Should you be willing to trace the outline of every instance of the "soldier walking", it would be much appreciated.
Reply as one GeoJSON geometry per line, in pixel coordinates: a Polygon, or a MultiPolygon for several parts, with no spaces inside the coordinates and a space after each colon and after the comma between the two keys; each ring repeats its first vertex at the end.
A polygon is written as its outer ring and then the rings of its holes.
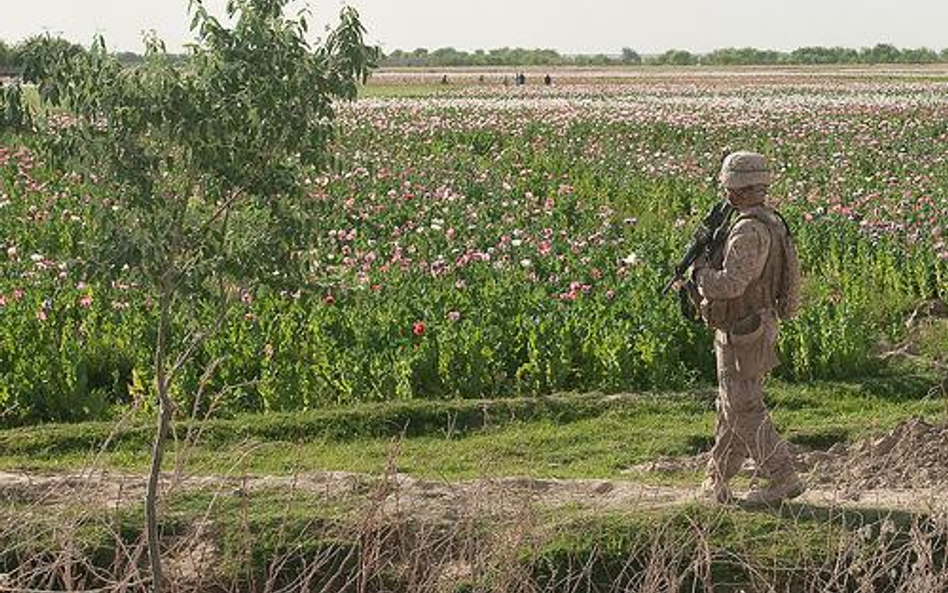
{"type": "Polygon", "coordinates": [[[702,317],[715,331],[714,345],[717,363],[718,390],[716,437],[702,490],[703,495],[723,503],[733,500],[728,484],[750,456],[758,469],[769,480],[767,486],[753,491],[747,497],[747,502],[769,504],[798,497],[806,488],[795,471],[787,443],[778,435],[763,401],[763,383],[767,374],[779,364],[775,350],[779,319],[793,316],[799,299],[799,265],[788,228],[780,215],[764,202],[772,176],[765,157],[753,152],[737,152],[729,155],[723,163],[719,179],[726,191],[728,201],[739,212],[722,250],[695,262],[693,276],[698,292],[702,317]]]}

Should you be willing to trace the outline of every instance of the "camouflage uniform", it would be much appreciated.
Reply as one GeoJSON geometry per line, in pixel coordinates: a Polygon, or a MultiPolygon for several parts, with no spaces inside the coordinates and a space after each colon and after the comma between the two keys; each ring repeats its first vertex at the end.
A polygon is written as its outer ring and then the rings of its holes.
{"type": "Polygon", "coordinates": [[[709,473],[726,483],[737,474],[748,455],[768,477],[780,479],[794,472],[787,445],[777,434],[764,405],[762,388],[765,375],[778,364],[775,348],[777,333],[777,321],[772,309],[764,301],[771,281],[768,273],[780,263],[770,259],[772,238],[768,225],[755,217],[776,218],[771,209],[765,206],[756,206],[742,213],[742,217],[729,233],[720,269],[702,268],[695,275],[704,311],[708,311],[714,301],[731,304],[729,308],[747,310],[736,314],[740,320],[759,315],[758,327],[742,335],[732,330],[716,329],[714,342],[719,387],[716,441],[711,453],[709,473]]]}
{"type": "MultiPolygon", "coordinates": [[[[759,470],[774,483],[798,483],[787,443],[777,434],[763,401],[763,380],[778,363],[775,348],[777,333],[777,318],[774,310],[778,278],[784,265],[780,241],[785,238],[786,228],[771,208],[760,204],[739,207],[739,216],[729,232],[723,251],[712,255],[710,261],[696,266],[694,276],[701,299],[700,307],[704,318],[716,329],[714,343],[719,384],[716,436],[708,468],[709,480],[726,490],[726,483],[736,475],[747,457],[753,458],[759,470]]],[[[769,172],[764,175],[751,176],[762,193],[769,180],[769,172]]],[[[727,187],[743,187],[729,184],[722,170],[722,182],[727,187]]]]}

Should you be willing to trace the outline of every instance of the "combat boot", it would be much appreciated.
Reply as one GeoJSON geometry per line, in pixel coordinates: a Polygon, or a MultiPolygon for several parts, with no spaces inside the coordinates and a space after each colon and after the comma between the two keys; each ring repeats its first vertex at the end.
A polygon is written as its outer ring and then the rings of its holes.
{"type": "Polygon", "coordinates": [[[727,484],[722,481],[711,476],[705,479],[700,488],[698,494],[700,499],[721,504],[730,504],[734,502],[733,496],[727,484]]]}
{"type": "Polygon", "coordinates": [[[806,485],[795,472],[779,479],[773,480],[764,488],[751,491],[746,498],[746,502],[753,505],[768,505],[775,504],[793,499],[803,494],[806,490],[806,485]]]}

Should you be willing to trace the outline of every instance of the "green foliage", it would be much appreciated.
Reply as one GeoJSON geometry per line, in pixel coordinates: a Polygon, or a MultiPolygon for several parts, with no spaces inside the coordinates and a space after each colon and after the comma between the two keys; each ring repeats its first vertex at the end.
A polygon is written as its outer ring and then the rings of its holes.
{"type": "MultiPolygon", "coordinates": [[[[706,182],[722,145],[762,149],[784,167],[772,192],[797,236],[806,279],[804,312],[781,328],[779,378],[798,381],[876,374],[879,343],[899,343],[905,336],[904,321],[919,301],[948,296],[948,263],[938,245],[943,206],[935,197],[944,180],[944,164],[936,160],[946,125],[927,108],[888,111],[884,127],[877,112],[847,112],[829,117],[836,133],[799,132],[813,117],[784,116],[759,126],[690,126],[668,121],[625,122],[583,117],[565,123],[518,117],[491,108],[482,119],[453,104],[445,108],[347,105],[334,141],[335,167],[317,174],[311,166],[268,167],[256,147],[280,141],[254,124],[237,127],[256,171],[242,171],[230,154],[213,161],[211,148],[185,145],[191,131],[170,140],[179,152],[167,153],[93,129],[82,159],[90,174],[61,176],[57,172],[27,150],[37,138],[9,138],[0,153],[0,193],[10,196],[3,208],[0,281],[3,395],[0,404],[8,423],[107,416],[128,399],[151,401],[156,378],[153,350],[160,314],[152,270],[141,263],[165,255],[176,236],[187,296],[180,292],[171,324],[176,337],[211,328],[192,352],[195,364],[180,368],[173,391],[181,410],[208,410],[211,394],[222,392],[216,411],[294,411],[367,401],[532,396],[561,391],[677,390],[715,380],[709,331],[681,320],[675,301],[658,294],[691,229],[715,197],[706,182]],[[114,170],[157,159],[154,192],[138,191],[95,159],[128,148],[114,170]],[[237,185],[261,189],[241,192],[226,219],[226,230],[197,233],[237,185]],[[163,210],[173,203],[186,211],[177,219],[163,210]],[[292,172],[281,186],[280,170],[292,172]]],[[[65,143],[77,130],[49,128],[50,138],[65,143]]],[[[239,116],[222,105],[217,126],[239,116]]],[[[153,127],[159,138],[173,135],[161,121],[153,127]]],[[[174,70],[174,80],[188,80],[189,72],[174,70]]],[[[250,91],[227,95],[262,99],[250,91]]]]}
{"type": "Polygon", "coordinates": [[[633,64],[660,65],[693,65],[697,64],[727,66],[733,65],[890,63],[909,63],[922,64],[948,61],[948,48],[939,52],[927,48],[901,49],[888,44],[879,44],[870,48],[857,48],[812,46],[798,48],[790,52],[753,48],[718,48],[706,54],[698,54],[679,49],[671,49],[655,55],[642,57],[633,49],[624,46],[619,55],[562,55],[554,50],[546,49],[500,48],[467,52],[450,47],[434,49],[418,48],[412,51],[396,49],[383,58],[382,65],[388,67],[531,66],[612,66],[633,64]]]}
{"type": "Polygon", "coordinates": [[[6,86],[0,86],[0,134],[7,132],[23,132],[32,128],[33,117],[23,93],[22,87],[18,84],[13,84],[6,86]]]}
{"type": "Polygon", "coordinates": [[[88,258],[109,271],[130,264],[159,289],[162,282],[183,282],[193,293],[213,282],[276,271],[287,273],[297,229],[296,180],[309,169],[325,167],[329,159],[326,148],[332,136],[333,98],[353,96],[356,80],[366,75],[375,51],[361,44],[362,28],[353,10],[343,11],[341,24],[315,52],[305,41],[305,20],[285,21],[279,15],[282,2],[231,2],[228,15],[237,21],[233,30],[225,28],[197,2],[192,25],[201,36],[186,71],[169,62],[160,41],[149,39],[146,63],[134,69],[123,69],[98,40],[88,52],[70,53],[53,40],[39,40],[25,50],[25,79],[38,83],[43,100],[67,107],[76,120],[62,128],[47,130],[48,147],[57,162],[69,162],[105,181],[110,208],[96,215],[105,235],[104,254],[88,258]]]}
{"type": "Polygon", "coordinates": [[[641,56],[634,50],[628,47],[624,47],[621,52],[622,58],[622,62],[628,64],[640,64],[642,60],[641,56]]]}
{"type": "Polygon", "coordinates": [[[857,61],[858,56],[858,52],[852,49],[839,47],[834,48],[822,47],[817,46],[815,47],[804,47],[795,49],[790,53],[789,62],[799,64],[827,64],[850,63],[857,61]]]}
{"type": "Polygon", "coordinates": [[[430,51],[424,48],[419,48],[409,52],[397,49],[386,55],[382,61],[382,66],[395,67],[414,66],[437,67],[466,66],[512,66],[516,65],[533,66],[549,66],[569,63],[571,59],[561,55],[557,51],[550,49],[498,48],[487,51],[479,50],[468,52],[450,47],[446,47],[430,51]]]}
{"type": "Polygon", "coordinates": [[[743,48],[723,48],[717,49],[708,54],[700,56],[700,63],[708,65],[719,65],[723,66],[732,65],[751,65],[776,64],[782,61],[783,57],[781,53],[774,50],[762,50],[754,48],[747,47],[743,48]]]}
{"type": "MultiPolygon", "coordinates": [[[[592,54],[564,55],[552,49],[500,48],[463,51],[449,46],[435,49],[418,48],[410,51],[396,49],[381,58],[381,66],[391,67],[585,66],[635,65],[642,64],[668,64],[674,50],[644,57],[632,48],[623,47],[618,55],[592,54]]],[[[948,61],[948,48],[938,51],[928,48],[897,48],[888,44],[878,44],[872,47],[858,48],[810,46],[798,48],[790,52],[753,48],[719,48],[705,54],[694,54],[693,59],[680,54],[675,58],[689,64],[722,65],[816,64],[885,63],[903,63],[922,64],[948,61]]],[[[15,47],[5,44],[0,39],[0,73],[17,71],[21,66],[20,48],[30,45],[30,41],[15,47]]],[[[123,65],[141,65],[145,60],[145,55],[123,50],[113,55],[123,65]]],[[[190,59],[190,55],[168,55],[168,60],[185,66],[190,59]]],[[[79,47],[63,40],[59,40],[64,46],[79,47]]]]}
{"type": "Polygon", "coordinates": [[[19,57],[23,80],[37,84],[41,100],[46,103],[55,105],[66,99],[60,96],[60,88],[67,80],[55,80],[55,76],[59,74],[58,70],[74,60],[79,60],[88,53],[84,48],[60,38],[55,38],[48,35],[38,35],[28,39],[19,46],[19,57]],[[53,67],[58,64],[57,72],[49,76],[44,76],[44,71],[53,67]]]}
{"type": "MultiPolygon", "coordinates": [[[[224,390],[223,409],[283,411],[392,399],[534,395],[566,390],[675,389],[715,379],[709,331],[681,320],[675,302],[658,295],[668,269],[684,242],[685,231],[673,228],[676,218],[692,225],[713,197],[686,182],[648,179],[633,170],[571,160],[572,146],[595,143],[603,130],[579,123],[540,153],[512,151],[504,160],[493,155],[530,144],[529,139],[482,132],[440,131],[415,142],[400,142],[405,152],[387,165],[409,167],[420,148],[450,162],[470,202],[480,209],[485,225],[469,231],[472,249],[496,246],[497,234],[486,222],[540,234],[547,225],[563,237],[597,237],[609,249],[573,253],[565,239],[548,258],[539,257],[537,243],[523,245],[509,256],[515,269],[499,274],[486,262],[466,267],[456,276],[415,275],[392,265],[364,284],[340,271],[314,280],[324,289],[266,279],[241,293],[248,301],[228,311],[217,330],[194,352],[195,364],[180,373],[176,396],[185,411],[192,409],[198,394],[224,390]],[[556,197],[554,206],[538,218],[535,205],[504,207],[502,202],[527,193],[556,197]],[[612,295],[596,288],[574,300],[563,300],[572,282],[595,284],[592,269],[604,275],[597,283],[613,287],[612,295]],[[616,260],[634,252],[640,261],[620,277],[616,260]],[[528,280],[533,273],[563,278],[550,285],[528,280]],[[557,194],[562,173],[569,172],[572,190],[557,194]],[[413,322],[426,321],[424,336],[412,335],[413,322]],[[481,167],[490,167],[495,179],[480,183],[481,167]],[[215,371],[208,380],[201,369],[213,363],[215,371]],[[517,180],[508,191],[500,187],[505,178],[517,180]],[[632,215],[639,219],[633,228],[621,222],[632,215]],[[530,268],[519,266],[520,259],[531,259],[530,268]]],[[[3,408],[15,408],[14,421],[95,417],[128,398],[148,396],[157,311],[147,292],[120,280],[121,289],[100,281],[88,289],[58,288],[55,281],[37,286],[28,299],[10,301],[0,314],[11,320],[0,329],[5,338],[3,408]],[[51,296],[50,323],[35,318],[51,296]],[[85,308],[79,301],[91,292],[93,302],[85,308]],[[25,343],[21,335],[39,336],[25,343]]],[[[910,248],[896,239],[869,238],[848,220],[828,215],[806,223],[791,206],[786,209],[799,242],[807,280],[802,317],[782,326],[779,377],[799,380],[845,377],[875,372],[879,366],[873,355],[880,338],[900,339],[902,321],[918,300],[945,294],[946,265],[922,244],[910,248]]],[[[458,212],[441,211],[438,201],[388,200],[367,219],[340,205],[348,196],[388,194],[393,182],[340,175],[322,189],[328,198],[308,200],[307,216],[313,223],[308,249],[321,256],[321,266],[340,265],[327,254],[339,247],[391,261],[394,249],[384,231],[418,218],[419,207],[437,207],[446,226],[467,224],[458,212]],[[331,228],[359,230],[352,243],[326,239],[331,228]]],[[[81,229],[60,223],[27,229],[12,226],[9,237],[25,253],[73,253],[96,243],[107,225],[81,229]]],[[[216,299],[199,298],[187,303],[173,321],[180,334],[190,327],[213,327],[220,313],[216,299]]],[[[399,247],[433,259],[456,246],[442,232],[410,233],[399,247]]],[[[242,235],[268,240],[282,232],[268,225],[259,207],[231,214],[242,235]]],[[[341,154],[353,154],[371,140],[372,131],[356,129],[340,140],[341,154]]],[[[693,141],[679,130],[660,126],[644,130],[658,143],[693,141]]],[[[614,128],[615,145],[604,149],[622,159],[622,128],[614,128]]],[[[422,184],[439,168],[414,172],[412,182],[422,184]]],[[[98,196],[106,184],[80,189],[98,196]]],[[[14,207],[28,213],[28,203],[19,199],[14,207]]],[[[799,162],[800,155],[783,155],[784,162],[799,162]]]]}
{"type": "Polygon", "coordinates": [[[842,47],[824,47],[816,46],[799,48],[793,51],[781,61],[798,64],[847,64],[858,63],[881,64],[908,63],[918,64],[933,63],[944,60],[934,51],[927,48],[901,49],[889,44],[880,43],[870,48],[855,49],[842,47]]]}
{"type": "MultiPolygon", "coordinates": [[[[362,44],[363,28],[355,11],[347,7],[321,47],[312,48],[306,40],[307,21],[283,18],[284,0],[241,0],[227,3],[227,16],[235,22],[233,28],[224,27],[198,0],[192,2],[192,27],[199,35],[186,68],[180,68],[166,53],[161,40],[146,38],[146,61],[134,68],[124,68],[98,38],[88,52],[45,36],[28,42],[23,49],[25,81],[37,84],[43,103],[66,111],[66,123],[44,119],[40,139],[51,163],[86,180],[98,180],[100,199],[86,212],[97,232],[97,240],[76,251],[87,278],[140,282],[147,298],[158,303],[157,353],[153,356],[159,395],[163,394],[205,334],[214,332],[223,319],[198,315],[212,301],[223,313],[239,286],[250,282],[280,284],[298,280],[307,264],[302,252],[306,214],[300,203],[300,179],[329,166],[328,145],[333,136],[334,99],[354,99],[358,81],[364,81],[379,52],[362,44]],[[172,324],[172,318],[199,322],[172,324]]],[[[85,382],[90,369],[80,366],[77,383],[85,382]]],[[[124,364],[118,372],[117,385],[128,378],[124,364]]]]}
{"type": "MultiPolygon", "coordinates": [[[[711,447],[714,422],[714,390],[710,387],[677,393],[649,393],[612,396],[593,394],[477,400],[428,401],[419,400],[347,405],[315,410],[246,414],[177,423],[177,454],[185,454],[184,437],[201,431],[200,441],[189,449],[192,471],[218,473],[222,467],[231,467],[252,446],[255,453],[243,462],[246,471],[258,476],[322,470],[383,471],[390,458],[393,439],[399,442],[398,469],[420,476],[449,479],[520,475],[542,478],[622,478],[630,466],[662,456],[694,455],[711,447]]],[[[915,415],[936,421],[945,414],[944,403],[928,396],[939,376],[902,372],[888,376],[857,381],[807,384],[767,383],[767,397],[779,429],[794,444],[821,448],[877,435],[915,415]]],[[[153,423],[141,414],[117,427],[114,422],[91,422],[22,427],[0,431],[0,468],[78,469],[87,466],[108,438],[111,446],[97,462],[111,468],[141,472],[148,465],[153,423]]],[[[675,482],[696,483],[702,476],[685,470],[665,478],[675,482]]],[[[662,479],[651,474],[635,475],[647,479],[662,479]]]]}
{"type": "Polygon", "coordinates": [[[14,48],[10,46],[2,40],[0,40],[0,74],[4,74],[15,69],[18,64],[17,54],[14,48]]]}
{"type": "Polygon", "coordinates": [[[698,63],[698,57],[690,52],[679,49],[670,49],[660,55],[649,58],[646,62],[656,65],[668,65],[683,66],[694,65],[698,63]]]}

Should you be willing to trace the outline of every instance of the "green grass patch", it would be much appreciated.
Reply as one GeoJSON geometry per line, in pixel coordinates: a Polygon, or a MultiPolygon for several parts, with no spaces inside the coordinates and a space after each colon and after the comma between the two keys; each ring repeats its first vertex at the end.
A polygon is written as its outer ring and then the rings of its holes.
{"type": "Polygon", "coordinates": [[[923,322],[920,327],[916,338],[917,346],[920,355],[925,359],[948,363],[948,319],[930,319],[923,322]]]}
{"type": "MultiPolygon", "coordinates": [[[[635,394],[605,397],[599,394],[493,400],[416,401],[370,404],[292,414],[248,415],[206,421],[196,445],[186,446],[187,435],[195,436],[198,425],[184,420],[175,425],[176,440],[167,459],[167,467],[186,462],[189,473],[290,474],[299,471],[338,470],[378,473],[393,464],[400,471],[423,477],[453,480],[488,476],[521,475],[544,478],[615,478],[632,465],[663,456],[686,456],[704,451],[711,447],[715,417],[712,387],[675,394],[635,394]]],[[[857,381],[792,384],[775,381],[767,384],[768,399],[777,427],[791,442],[820,449],[881,432],[914,415],[943,421],[946,409],[933,375],[895,373],[857,381]]],[[[102,422],[28,427],[0,431],[0,467],[7,469],[66,469],[88,466],[101,450],[98,461],[108,467],[140,472],[148,469],[153,423],[138,419],[124,428],[102,422]]],[[[686,475],[679,478],[691,482],[696,476],[686,475]]]]}

